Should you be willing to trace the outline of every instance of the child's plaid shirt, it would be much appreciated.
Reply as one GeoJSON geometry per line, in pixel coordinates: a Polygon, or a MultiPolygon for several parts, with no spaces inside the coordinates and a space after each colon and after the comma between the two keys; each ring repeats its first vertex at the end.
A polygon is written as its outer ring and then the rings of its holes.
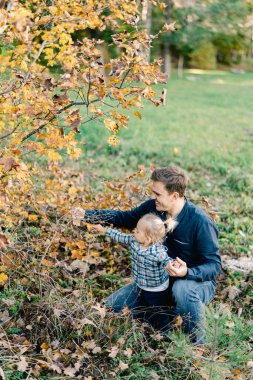
{"type": "Polygon", "coordinates": [[[156,287],[161,285],[169,279],[169,275],[165,268],[168,262],[173,259],[167,256],[167,248],[162,245],[163,244],[156,243],[150,246],[146,249],[142,249],[140,244],[137,242],[132,234],[126,234],[114,229],[109,228],[106,234],[110,239],[117,243],[122,243],[130,247],[131,253],[132,275],[136,283],[141,287],[156,287]]]}

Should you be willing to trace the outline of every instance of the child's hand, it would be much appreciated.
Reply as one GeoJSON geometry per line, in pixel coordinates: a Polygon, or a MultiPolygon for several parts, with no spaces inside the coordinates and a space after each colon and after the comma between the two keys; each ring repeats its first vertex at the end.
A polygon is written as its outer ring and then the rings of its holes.
{"type": "Polygon", "coordinates": [[[179,268],[181,264],[176,260],[173,260],[171,263],[174,268],[179,268]]]}
{"type": "Polygon", "coordinates": [[[85,211],[80,207],[75,207],[71,209],[70,212],[71,215],[74,220],[80,220],[84,219],[85,211]]]}
{"type": "Polygon", "coordinates": [[[106,232],[106,228],[104,227],[100,224],[92,225],[92,223],[89,227],[89,230],[93,232],[105,233],[106,232]]]}

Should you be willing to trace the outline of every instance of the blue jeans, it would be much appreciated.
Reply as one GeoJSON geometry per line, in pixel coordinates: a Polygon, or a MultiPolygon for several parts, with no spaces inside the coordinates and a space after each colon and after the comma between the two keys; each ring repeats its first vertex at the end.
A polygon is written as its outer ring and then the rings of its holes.
{"type": "MultiPolygon", "coordinates": [[[[164,331],[166,324],[166,319],[164,316],[164,309],[162,313],[156,308],[152,314],[152,318],[150,318],[150,306],[161,306],[164,308],[171,306],[173,307],[173,317],[181,315],[184,322],[184,331],[189,334],[192,341],[197,344],[202,344],[205,340],[205,306],[213,299],[215,292],[215,286],[212,281],[198,282],[191,280],[173,279],[167,292],[167,298],[166,305],[152,305],[156,293],[154,291],[151,300],[148,295],[144,295],[142,290],[134,283],[125,286],[113,293],[106,299],[105,303],[107,307],[112,307],[117,314],[125,307],[128,307],[132,312],[134,318],[142,318],[148,321],[153,325],[152,321],[157,320],[160,329],[164,331]],[[147,318],[147,312],[149,313],[147,318]]],[[[169,321],[169,310],[167,316],[167,321],[169,321]]]]}

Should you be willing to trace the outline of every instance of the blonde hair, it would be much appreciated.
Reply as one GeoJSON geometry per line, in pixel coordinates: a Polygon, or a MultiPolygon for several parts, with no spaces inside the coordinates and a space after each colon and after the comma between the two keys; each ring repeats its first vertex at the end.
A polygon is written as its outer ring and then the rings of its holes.
{"type": "Polygon", "coordinates": [[[147,237],[150,241],[150,244],[161,243],[163,242],[165,236],[168,232],[172,232],[176,227],[178,223],[177,221],[172,218],[168,218],[166,221],[162,221],[157,215],[150,213],[149,213],[140,218],[139,222],[143,222],[143,231],[147,237]]]}

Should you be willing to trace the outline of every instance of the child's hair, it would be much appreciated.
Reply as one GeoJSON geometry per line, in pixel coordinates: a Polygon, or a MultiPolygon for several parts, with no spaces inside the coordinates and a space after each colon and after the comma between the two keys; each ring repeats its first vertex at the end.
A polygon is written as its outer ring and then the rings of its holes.
{"type": "Polygon", "coordinates": [[[155,214],[149,213],[140,218],[139,222],[142,221],[144,222],[144,232],[149,239],[151,240],[151,244],[160,243],[162,243],[166,234],[166,233],[171,232],[174,230],[178,223],[177,221],[172,218],[170,218],[165,221],[163,221],[157,216],[155,214]]]}

